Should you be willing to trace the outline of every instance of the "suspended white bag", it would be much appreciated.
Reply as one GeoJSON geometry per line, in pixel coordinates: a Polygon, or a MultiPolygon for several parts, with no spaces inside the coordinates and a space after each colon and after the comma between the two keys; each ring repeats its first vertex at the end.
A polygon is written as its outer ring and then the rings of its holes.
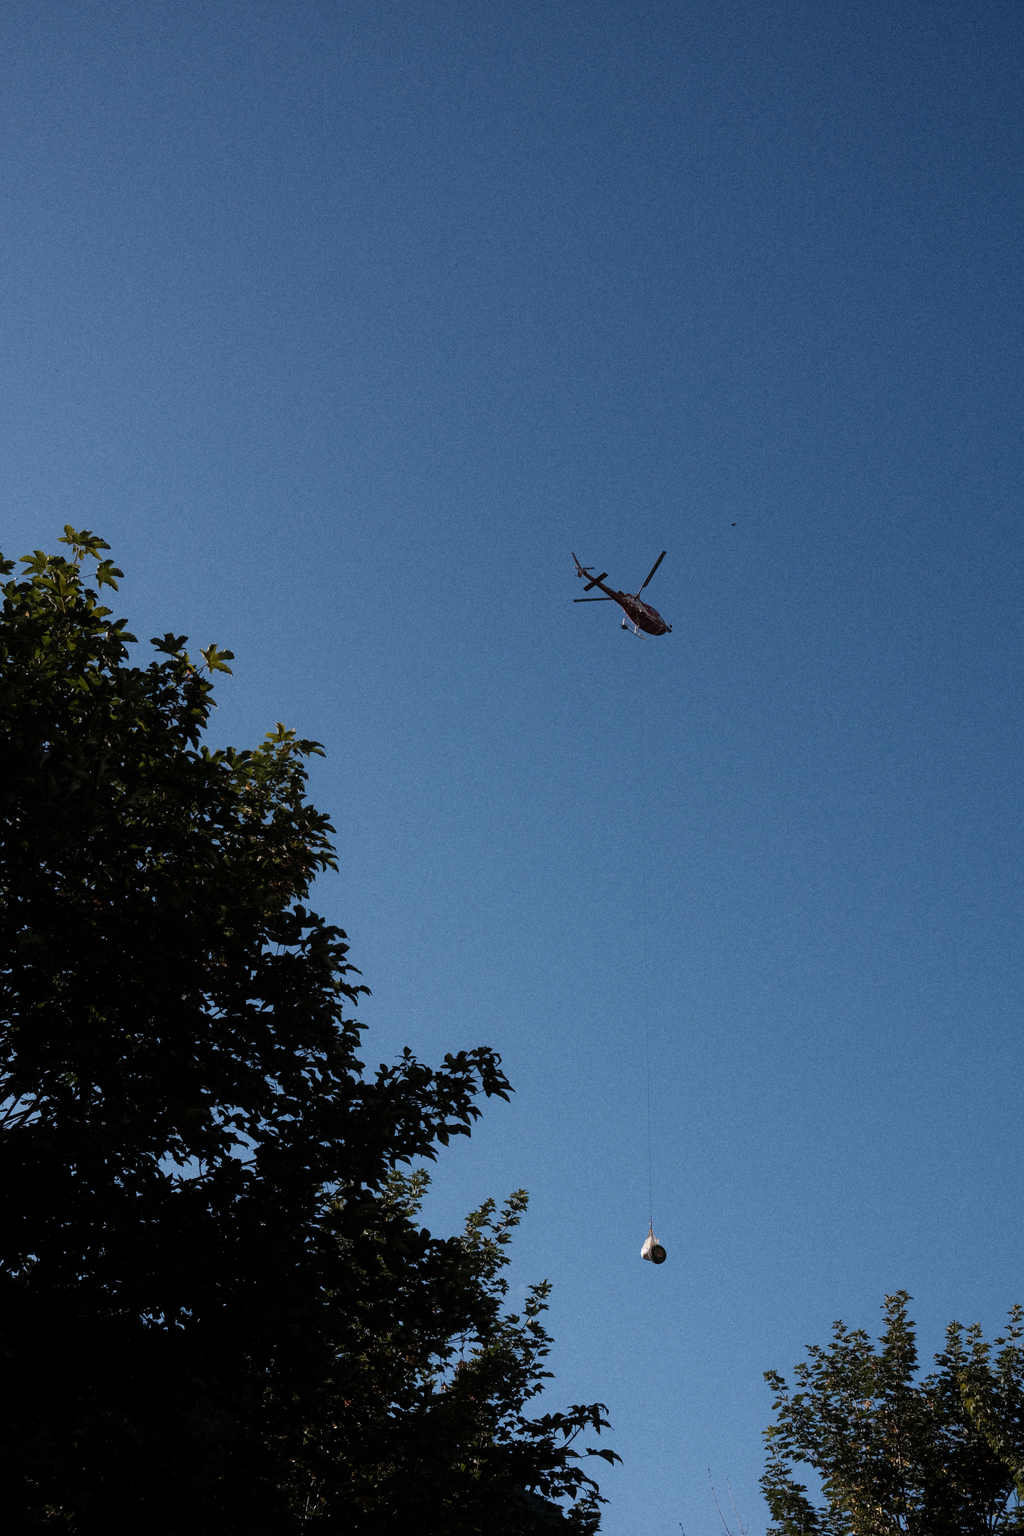
{"type": "Polygon", "coordinates": [[[653,1225],[651,1225],[648,1236],[641,1249],[641,1257],[656,1264],[660,1264],[664,1262],[667,1256],[665,1248],[659,1244],[653,1232],[653,1225]]]}

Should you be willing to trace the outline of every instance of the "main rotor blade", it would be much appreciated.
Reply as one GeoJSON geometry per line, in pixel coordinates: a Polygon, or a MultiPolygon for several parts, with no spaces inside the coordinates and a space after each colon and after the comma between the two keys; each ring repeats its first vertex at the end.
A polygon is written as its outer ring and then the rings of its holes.
{"type": "Polygon", "coordinates": [[[653,577],[665,556],[667,551],[663,550],[651,570],[648,576],[642,585],[638,590],[637,597],[645,589],[653,577]]]}
{"type": "Polygon", "coordinates": [[[592,598],[587,598],[573,599],[574,603],[604,601],[615,601],[615,599],[604,596],[606,597],[592,598]]]}

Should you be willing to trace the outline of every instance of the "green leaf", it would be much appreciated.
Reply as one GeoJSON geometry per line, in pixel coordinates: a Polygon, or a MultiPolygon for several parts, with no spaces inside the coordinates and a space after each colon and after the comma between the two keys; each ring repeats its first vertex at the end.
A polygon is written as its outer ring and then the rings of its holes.
{"type": "Polygon", "coordinates": [[[169,631],[162,639],[153,637],[150,642],[159,652],[177,656],[182,650],[187,641],[187,635],[176,636],[169,631]]]}
{"type": "Polygon", "coordinates": [[[231,668],[226,665],[226,661],[234,658],[234,653],[229,650],[222,651],[212,644],[206,648],[199,651],[211,675],[214,671],[231,672],[231,668]]]}

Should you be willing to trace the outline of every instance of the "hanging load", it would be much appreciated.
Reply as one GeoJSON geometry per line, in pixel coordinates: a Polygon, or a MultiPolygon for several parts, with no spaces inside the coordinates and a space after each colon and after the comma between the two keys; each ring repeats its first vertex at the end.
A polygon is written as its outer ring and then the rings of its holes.
{"type": "Polygon", "coordinates": [[[649,1234],[642,1247],[641,1255],[644,1260],[648,1260],[656,1264],[660,1264],[664,1262],[667,1256],[665,1248],[659,1244],[653,1232],[653,1224],[650,1225],[649,1234]]]}

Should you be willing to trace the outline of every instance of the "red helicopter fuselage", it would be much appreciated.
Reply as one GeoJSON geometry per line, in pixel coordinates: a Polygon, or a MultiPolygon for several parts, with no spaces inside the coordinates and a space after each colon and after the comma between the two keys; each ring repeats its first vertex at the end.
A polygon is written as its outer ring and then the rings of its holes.
{"type": "Polygon", "coordinates": [[[575,554],[573,554],[578,576],[587,578],[587,584],[584,590],[589,591],[595,586],[610,599],[616,602],[621,608],[635,628],[654,636],[659,636],[671,632],[671,626],[666,624],[655,609],[640,599],[638,595],[625,593],[605,586],[602,579],[591,577],[590,570],[581,566],[575,554]]]}

